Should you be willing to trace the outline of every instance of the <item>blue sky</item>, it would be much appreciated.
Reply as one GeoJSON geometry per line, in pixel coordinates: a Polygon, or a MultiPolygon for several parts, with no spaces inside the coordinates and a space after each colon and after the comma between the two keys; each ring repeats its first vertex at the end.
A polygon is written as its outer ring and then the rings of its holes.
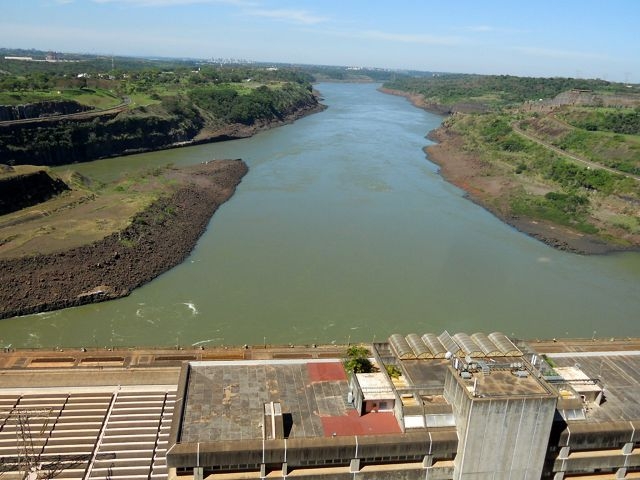
{"type": "Polygon", "coordinates": [[[443,0],[437,1],[421,0],[180,0],[0,0],[0,47],[124,55],[169,56],[207,58],[228,57],[270,62],[309,63],[472,73],[581,77],[640,83],[640,1],[634,0],[443,0]]]}

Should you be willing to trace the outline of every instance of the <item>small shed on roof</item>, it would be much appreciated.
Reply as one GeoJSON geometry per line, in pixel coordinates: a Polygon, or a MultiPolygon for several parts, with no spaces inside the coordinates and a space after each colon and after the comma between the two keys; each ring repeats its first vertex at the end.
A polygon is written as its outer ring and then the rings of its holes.
{"type": "Polygon", "coordinates": [[[360,391],[355,395],[361,395],[361,399],[356,399],[361,405],[360,415],[371,412],[392,411],[394,407],[396,399],[394,389],[387,376],[381,372],[375,373],[357,373],[356,376],[360,391]]]}
{"type": "Polygon", "coordinates": [[[582,397],[584,401],[600,405],[603,397],[603,389],[596,379],[591,379],[579,368],[575,366],[570,366],[568,367],[556,367],[555,370],[557,374],[570,384],[573,389],[582,397]]]}

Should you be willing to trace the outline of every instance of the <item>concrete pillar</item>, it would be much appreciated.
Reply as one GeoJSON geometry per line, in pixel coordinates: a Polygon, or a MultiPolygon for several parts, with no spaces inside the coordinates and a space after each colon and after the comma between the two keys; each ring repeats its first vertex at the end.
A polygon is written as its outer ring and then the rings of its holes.
{"type": "Polygon", "coordinates": [[[350,473],[355,473],[359,471],[360,469],[360,459],[352,459],[350,463],[350,473]]]}
{"type": "Polygon", "coordinates": [[[564,472],[557,472],[554,476],[554,480],[563,480],[564,478],[564,472]]]}
{"type": "Polygon", "coordinates": [[[564,446],[563,448],[562,446],[558,456],[559,459],[567,459],[570,453],[570,447],[568,446],[564,446]]]}
{"type": "Polygon", "coordinates": [[[193,472],[193,476],[194,480],[203,480],[203,467],[194,467],[193,472]]]}
{"type": "Polygon", "coordinates": [[[630,455],[633,451],[634,447],[634,443],[630,442],[631,443],[626,443],[623,447],[622,451],[623,455],[630,455]]]}
{"type": "Polygon", "coordinates": [[[266,476],[266,466],[265,464],[261,464],[260,469],[260,478],[265,478],[266,476]]]}
{"type": "Polygon", "coordinates": [[[625,478],[627,472],[627,468],[625,467],[620,467],[616,472],[616,479],[621,479],[625,478]]]}
{"type": "Polygon", "coordinates": [[[282,476],[285,477],[288,475],[288,469],[287,462],[283,462],[282,467],[282,476]]]}
{"type": "Polygon", "coordinates": [[[422,464],[423,468],[427,468],[432,466],[433,462],[433,456],[431,455],[425,455],[423,458],[422,464]]]}
{"type": "MultiPolygon", "coordinates": [[[[461,378],[453,368],[449,366],[445,380],[445,397],[451,402],[460,440],[454,464],[454,478],[480,478],[479,472],[492,472],[496,470],[496,465],[501,465],[503,469],[500,476],[504,478],[540,478],[543,472],[551,428],[556,411],[557,396],[551,388],[544,388],[533,393],[519,394],[515,388],[507,392],[483,390],[484,387],[493,388],[483,382],[483,377],[461,378]],[[481,383],[480,392],[488,395],[473,395],[471,391],[477,380],[481,383]]],[[[515,381],[521,383],[532,382],[531,378],[524,377],[515,381]]]]}

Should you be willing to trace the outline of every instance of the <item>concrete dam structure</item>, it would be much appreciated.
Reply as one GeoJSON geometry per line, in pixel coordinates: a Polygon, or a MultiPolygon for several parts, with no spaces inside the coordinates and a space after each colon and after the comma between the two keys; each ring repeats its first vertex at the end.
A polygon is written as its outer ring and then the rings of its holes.
{"type": "MultiPolygon", "coordinates": [[[[311,478],[493,479],[498,478],[540,479],[598,473],[628,479],[640,464],[640,455],[634,454],[636,421],[639,413],[637,403],[628,403],[609,387],[605,396],[603,385],[614,385],[586,368],[582,369],[569,353],[542,355],[527,344],[517,345],[501,333],[465,335],[465,334],[392,335],[387,342],[371,345],[372,359],[378,371],[347,376],[338,360],[318,359],[274,360],[266,362],[194,362],[184,366],[178,396],[185,399],[181,416],[174,420],[167,457],[168,465],[194,478],[253,471],[254,478],[300,476],[311,478]],[[616,408],[617,421],[603,413],[616,408]],[[401,374],[393,377],[388,374],[390,365],[401,374]]],[[[614,357],[602,353],[601,362],[614,357]]],[[[590,363],[599,355],[589,354],[590,363]]]]}
{"type": "Polygon", "coordinates": [[[361,479],[499,479],[640,478],[640,359],[640,339],[517,341],[500,333],[450,334],[392,335],[387,341],[367,345],[374,371],[351,374],[344,369],[346,346],[250,347],[220,349],[91,351],[69,352],[7,351],[1,354],[0,464],[5,478],[23,478],[30,471],[39,478],[122,478],[241,479],[256,478],[361,479]]]}

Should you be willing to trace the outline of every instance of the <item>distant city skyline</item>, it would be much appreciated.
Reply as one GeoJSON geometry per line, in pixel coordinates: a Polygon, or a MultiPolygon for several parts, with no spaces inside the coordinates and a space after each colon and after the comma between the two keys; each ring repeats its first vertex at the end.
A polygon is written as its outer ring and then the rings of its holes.
{"type": "Polygon", "coordinates": [[[260,62],[316,64],[466,73],[595,78],[640,84],[640,44],[636,24],[640,18],[640,2],[632,0],[613,0],[606,2],[591,0],[542,0],[518,2],[508,0],[439,2],[412,0],[381,2],[357,0],[124,0],[23,0],[3,2],[0,23],[0,47],[133,56],[208,58],[240,58],[260,62]]]}

